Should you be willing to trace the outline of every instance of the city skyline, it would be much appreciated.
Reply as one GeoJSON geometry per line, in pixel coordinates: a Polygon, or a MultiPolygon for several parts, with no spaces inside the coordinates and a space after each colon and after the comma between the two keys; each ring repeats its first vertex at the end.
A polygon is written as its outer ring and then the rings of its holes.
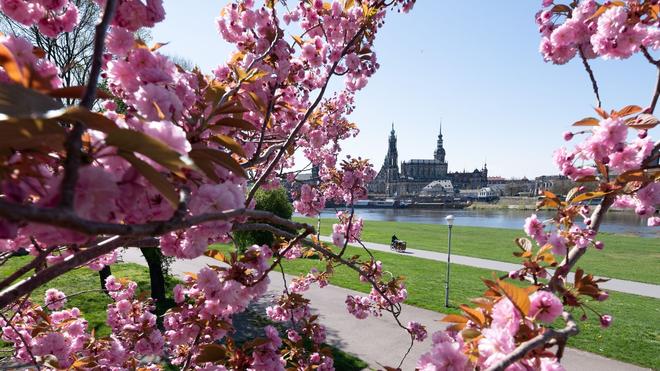
{"type": "MultiPolygon", "coordinates": [[[[442,118],[448,160],[453,170],[471,169],[487,160],[490,174],[508,177],[532,177],[558,173],[552,161],[552,152],[564,144],[561,131],[570,130],[572,123],[584,117],[594,116],[594,93],[579,58],[561,66],[545,63],[538,50],[540,38],[533,17],[540,8],[538,1],[522,2],[509,6],[493,3],[480,4],[478,13],[471,2],[428,2],[418,2],[409,15],[389,14],[376,42],[375,51],[381,66],[365,89],[356,94],[356,110],[348,119],[358,124],[360,136],[342,142],[343,154],[370,159],[376,169],[380,168],[387,149],[387,136],[393,120],[399,129],[399,145],[404,158],[427,158],[434,148],[438,125],[442,118]]],[[[160,50],[164,53],[188,58],[207,72],[228,59],[231,49],[215,31],[215,20],[223,3],[210,0],[182,2],[167,0],[165,6],[168,17],[153,30],[153,42],[171,42],[160,50]]],[[[645,106],[655,81],[655,70],[640,54],[623,61],[594,60],[591,65],[599,82],[604,109],[617,109],[630,104],[645,106]],[[631,69],[636,71],[637,80],[629,80],[631,69]]]]}

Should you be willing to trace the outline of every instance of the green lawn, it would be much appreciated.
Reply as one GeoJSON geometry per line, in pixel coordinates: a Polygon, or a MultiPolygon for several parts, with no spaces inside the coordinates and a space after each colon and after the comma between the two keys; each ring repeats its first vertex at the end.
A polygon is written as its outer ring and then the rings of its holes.
{"type": "MultiPolygon", "coordinates": [[[[660,347],[660,300],[656,299],[615,292],[610,292],[610,299],[604,302],[596,302],[591,305],[600,312],[611,314],[615,319],[612,325],[608,330],[600,330],[598,319],[594,314],[586,321],[580,323],[581,333],[569,342],[570,346],[619,360],[651,368],[660,369],[660,355],[657,351],[660,347]]],[[[375,257],[383,262],[384,269],[395,275],[405,275],[409,294],[408,304],[444,313],[458,313],[457,309],[444,309],[444,286],[445,268],[444,264],[408,256],[374,252],[375,257]]],[[[479,277],[491,278],[493,274],[487,270],[453,264],[451,274],[450,304],[455,307],[462,303],[468,303],[468,299],[480,296],[486,290],[479,277]]],[[[370,287],[358,281],[356,272],[344,267],[338,267],[331,281],[332,284],[368,293],[370,287]]],[[[299,259],[285,262],[284,267],[287,272],[294,275],[307,273],[312,267],[324,269],[325,265],[314,259],[299,259]]],[[[348,257],[354,254],[365,255],[364,251],[348,247],[348,257]]],[[[575,313],[578,318],[582,313],[575,313]]],[[[439,312],[438,319],[443,316],[439,312]]]]}
{"type": "MultiPolygon", "coordinates": [[[[89,292],[68,299],[66,308],[76,307],[80,309],[89,323],[89,329],[95,329],[97,335],[104,336],[110,333],[109,327],[105,324],[107,305],[113,301],[100,290],[100,281],[98,273],[86,268],[79,268],[55,279],[49,283],[34,291],[30,297],[33,302],[43,305],[44,293],[49,288],[56,288],[68,295],[91,289],[99,289],[99,292],[89,292]]],[[[138,283],[138,292],[150,289],[148,270],[142,266],[130,263],[112,265],[113,276],[120,278],[125,277],[138,283]]],[[[8,262],[0,267],[0,277],[5,277],[34,257],[28,256],[10,258],[8,262]]]]}
{"type": "MultiPolygon", "coordinates": [[[[600,251],[592,248],[580,261],[579,266],[591,273],[602,276],[656,284],[660,284],[660,239],[635,237],[603,233],[599,237],[605,244],[605,248],[600,251]]],[[[517,230],[476,227],[453,226],[452,235],[452,253],[469,256],[515,263],[520,262],[511,252],[518,250],[513,241],[518,237],[524,237],[523,229],[517,230]]],[[[373,221],[365,220],[362,240],[389,245],[393,232],[399,238],[406,241],[409,248],[441,252],[447,252],[447,226],[443,225],[373,221]]],[[[332,225],[337,220],[331,219],[322,219],[321,234],[330,235],[332,225]]],[[[316,219],[306,218],[293,218],[298,221],[303,221],[316,226],[316,219]]]]}

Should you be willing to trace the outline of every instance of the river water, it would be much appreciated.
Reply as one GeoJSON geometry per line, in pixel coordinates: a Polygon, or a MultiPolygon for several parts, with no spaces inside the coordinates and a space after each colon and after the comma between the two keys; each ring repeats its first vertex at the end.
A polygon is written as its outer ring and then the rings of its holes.
{"type": "MultiPolygon", "coordinates": [[[[392,221],[431,224],[445,224],[445,217],[451,213],[455,218],[454,225],[469,226],[516,229],[522,229],[525,219],[535,211],[511,210],[501,209],[453,210],[397,209],[373,209],[361,208],[355,210],[356,215],[366,220],[385,221],[392,221]]],[[[646,226],[646,221],[629,212],[609,212],[601,226],[601,231],[612,233],[633,235],[650,238],[660,238],[660,228],[646,226]]],[[[535,213],[541,218],[551,218],[553,214],[551,211],[540,211],[535,213]]],[[[321,217],[335,217],[335,210],[327,209],[322,212],[321,217]]]]}

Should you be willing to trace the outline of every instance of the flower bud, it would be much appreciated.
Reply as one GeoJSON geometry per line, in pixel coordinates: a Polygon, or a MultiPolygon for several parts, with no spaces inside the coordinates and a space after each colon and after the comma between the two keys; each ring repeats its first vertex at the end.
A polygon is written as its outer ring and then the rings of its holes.
{"type": "Polygon", "coordinates": [[[573,138],[574,134],[572,132],[568,131],[566,132],[564,132],[563,137],[565,141],[569,141],[573,138]]]}
{"type": "Polygon", "coordinates": [[[608,315],[602,315],[600,318],[600,323],[602,328],[608,328],[611,324],[613,319],[612,316],[608,315]]]}
{"type": "Polygon", "coordinates": [[[608,299],[609,297],[609,296],[608,292],[603,291],[601,292],[600,292],[597,298],[598,301],[604,301],[608,299]]]}
{"type": "Polygon", "coordinates": [[[602,250],[604,247],[604,243],[601,241],[597,241],[594,243],[594,247],[599,250],[602,250]]]}

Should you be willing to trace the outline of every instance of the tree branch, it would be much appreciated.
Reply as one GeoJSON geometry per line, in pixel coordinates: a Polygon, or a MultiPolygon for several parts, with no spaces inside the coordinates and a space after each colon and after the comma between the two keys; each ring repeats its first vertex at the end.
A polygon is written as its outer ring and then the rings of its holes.
{"type": "Polygon", "coordinates": [[[114,236],[103,241],[94,246],[70,256],[60,263],[56,264],[41,271],[0,292],[0,308],[6,307],[22,296],[30,293],[42,285],[65,273],[77,267],[85,264],[102,255],[109,253],[122,246],[139,244],[147,242],[153,244],[152,239],[137,241],[130,238],[122,238],[118,236],[114,236]]]}
{"type": "Polygon", "coordinates": [[[593,91],[595,94],[599,109],[601,106],[601,100],[599,94],[599,90],[595,76],[591,67],[587,60],[587,59],[581,47],[579,49],[579,54],[582,60],[583,64],[584,67],[588,74],[592,84],[593,91]]]}
{"type": "Polygon", "coordinates": [[[562,316],[566,322],[566,326],[564,329],[556,330],[548,328],[541,334],[532,339],[520,344],[514,351],[508,354],[499,362],[486,370],[488,371],[504,371],[509,366],[521,359],[530,351],[545,345],[545,344],[551,340],[564,341],[569,337],[578,334],[579,330],[577,324],[569,312],[563,312],[562,316]]]}
{"type": "Polygon", "coordinates": [[[295,140],[297,135],[313,112],[321,101],[324,95],[330,80],[340,61],[357,40],[361,38],[365,31],[365,26],[363,26],[354,36],[342,51],[339,58],[334,62],[329,71],[325,81],[315,100],[306,111],[304,115],[289,136],[287,140],[268,167],[251,188],[246,200],[246,205],[248,205],[257,191],[279,162],[288,148],[292,145],[295,140]]]}
{"type": "MultiPolygon", "coordinates": [[[[81,122],[76,122],[68,136],[65,143],[66,153],[66,158],[64,164],[64,174],[60,188],[60,207],[64,209],[73,209],[74,205],[75,189],[78,179],[78,171],[81,161],[82,136],[85,130],[85,125],[81,122]]],[[[106,32],[115,10],[116,4],[116,0],[107,0],[103,16],[101,21],[96,27],[96,31],[92,64],[86,89],[80,105],[91,110],[96,94],[97,84],[103,62],[103,56],[105,37],[106,32]]]]}
{"type": "Polygon", "coordinates": [[[24,205],[16,204],[0,199],[0,216],[12,221],[25,221],[46,224],[65,228],[91,235],[114,235],[138,237],[158,236],[171,231],[183,229],[206,222],[231,219],[242,216],[257,220],[266,220],[272,223],[293,229],[306,229],[308,225],[282,218],[270,212],[241,208],[180,218],[174,218],[166,221],[152,222],[141,224],[123,224],[99,222],[78,217],[75,213],[69,210],[61,210],[53,208],[44,208],[31,205],[24,205]]]}

